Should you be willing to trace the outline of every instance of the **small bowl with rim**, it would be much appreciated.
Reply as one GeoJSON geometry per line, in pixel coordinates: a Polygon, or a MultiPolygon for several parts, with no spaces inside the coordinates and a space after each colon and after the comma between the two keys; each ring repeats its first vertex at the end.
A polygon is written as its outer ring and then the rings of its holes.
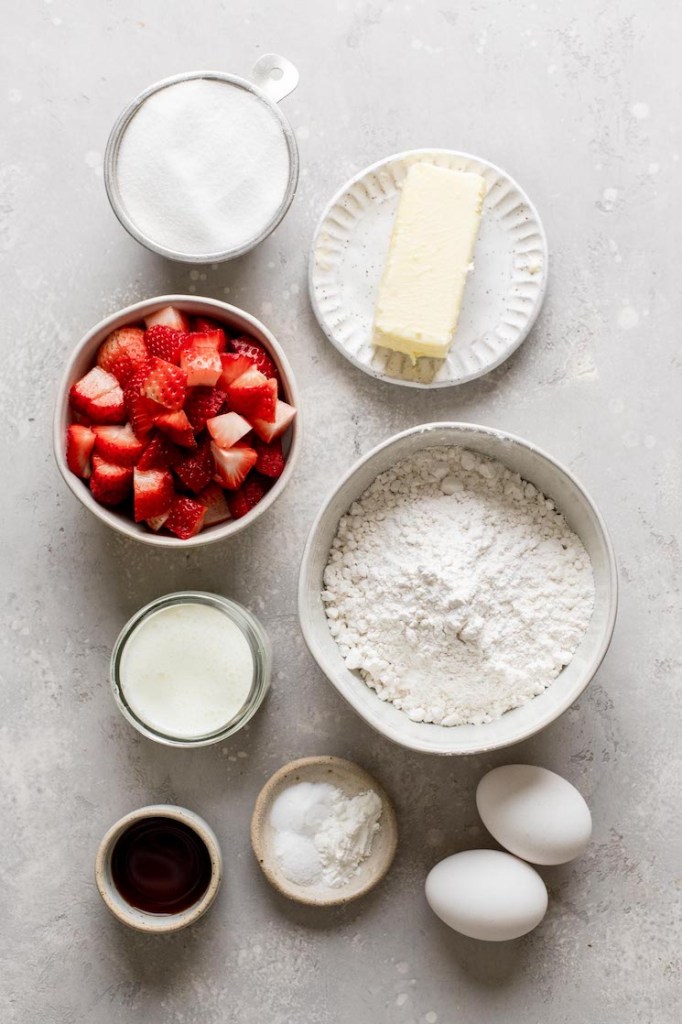
{"type": "Polygon", "coordinates": [[[119,533],[148,545],[168,549],[188,550],[231,537],[248,527],[268,509],[281,494],[291,479],[301,446],[300,400],[293,372],[283,349],[271,331],[260,321],[246,311],[216,299],[182,295],[166,295],[140,301],[106,317],[87,332],[74,348],[60,381],[53,424],[53,447],[57,466],[67,486],[83,505],[102,522],[119,533]],[[228,328],[250,335],[266,349],[278,369],[281,383],[281,398],[297,409],[297,415],[284,437],[286,464],[282,474],[257,505],[243,517],[209,526],[187,540],[154,533],[143,523],[135,523],[131,518],[114,508],[108,508],[95,501],[86,482],[73,474],[66,464],[65,445],[66,430],[71,420],[69,393],[71,385],[91,369],[94,364],[98,347],[114,329],[140,322],[147,316],[167,306],[172,306],[191,316],[206,316],[224,322],[228,328]]]}

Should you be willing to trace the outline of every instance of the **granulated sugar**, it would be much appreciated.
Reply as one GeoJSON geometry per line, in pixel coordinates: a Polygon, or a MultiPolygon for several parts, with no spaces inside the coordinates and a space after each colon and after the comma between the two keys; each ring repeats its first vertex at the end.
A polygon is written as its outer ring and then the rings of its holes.
{"type": "Polygon", "coordinates": [[[406,712],[414,722],[432,722],[448,726],[491,721],[540,694],[571,660],[589,624],[594,604],[594,580],[589,556],[550,499],[499,462],[454,446],[427,449],[381,473],[340,521],[325,571],[323,598],[331,632],[349,669],[357,670],[380,697],[406,712]]]}
{"type": "Polygon", "coordinates": [[[215,254],[245,245],[266,228],[279,209],[287,191],[290,161],[286,140],[278,119],[263,101],[249,91],[219,80],[190,79],[157,91],[146,100],[127,126],[120,145],[116,171],[121,201],[133,224],[154,242],[172,250],[191,255],[215,254]]]}

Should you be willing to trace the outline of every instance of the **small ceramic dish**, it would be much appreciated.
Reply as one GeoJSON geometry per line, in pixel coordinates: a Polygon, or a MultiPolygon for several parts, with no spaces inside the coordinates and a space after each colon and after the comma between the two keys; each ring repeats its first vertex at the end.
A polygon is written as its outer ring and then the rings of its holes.
{"type": "Polygon", "coordinates": [[[68,362],[59,386],[53,426],[53,447],[58,468],[68,487],[81,503],[101,521],[121,534],[151,546],[182,550],[198,547],[233,536],[250,525],[271,506],[290,481],[301,445],[300,401],[292,369],[281,346],[268,328],[249,313],[221,301],[209,298],[178,295],[167,295],[144,300],[112,314],[91,328],[77,344],[68,362]],[[73,474],[67,466],[65,451],[66,430],[71,420],[69,394],[70,386],[92,367],[100,344],[115,329],[136,322],[165,306],[173,306],[189,315],[212,317],[241,333],[249,334],[267,350],[279,371],[282,398],[297,409],[297,415],[283,439],[286,455],[286,463],[283,473],[257,505],[243,517],[207,527],[190,539],[182,540],[173,536],[156,534],[143,523],[136,523],[129,517],[113,508],[108,508],[95,501],[86,482],[73,474]]]}
{"type": "Polygon", "coordinates": [[[371,376],[390,383],[419,388],[447,387],[469,381],[488,373],[507,359],[526,338],[541,308],[546,288],[548,253],[544,229],[536,209],[520,186],[504,171],[484,159],[464,153],[441,149],[423,149],[404,152],[384,159],[363,170],[339,189],[324,211],[313,240],[309,266],[309,289],[313,310],[327,338],[351,363],[371,376]],[[454,341],[446,359],[419,358],[414,366],[408,356],[372,344],[372,333],[375,305],[403,181],[411,164],[422,162],[482,175],[488,185],[480,228],[454,341]]]}
{"type": "Polygon", "coordinates": [[[345,904],[366,894],[384,878],[390,867],[396,851],[398,835],[395,813],[391,802],[383,788],[363,769],[352,762],[333,756],[317,756],[295,760],[280,768],[263,787],[256,801],[251,823],[251,842],[254,853],[265,876],[275,889],[288,898],[307,905],[326,906],[345,904]],[[272,803],[285,788],[300,782],[327,782],[341,789],[347,797],[352,797],[369,789],[374,790],[382,800],[382,811],[379,830],[375,835],[370,856],[360,865],[358,872],[350,883],[338,888],[323,886],[301,886],[294,883],[282,874],[273,849],[274,832],[269,820],[272,803]]]}
{"type": "Polygon", "coordinates": [[[192,924],[205,914],[215,899],[222,879],[222,856],[216,835],[204,819],[192,811],[175,805],[160,804],[143,807],[122,817],[108,830],[100,843],[95,862],[95,880],[100,896],[113,916],[128,927],[149,934],[165,934],[178,931],[192,924]],[[211,864],[211,876],[207,888],[197,902],[182,912],[171,914],[160,914],[148,913],[133,906],[122,897],[113,881],[111,867],[112,854],[117,842],[123,833],[134,824],[149,818],[166,818],[179,822],[193,830],[203,842],[208,852],[211,864]]]}
{"type": "Polygon", "coordinates": [[[450,755],[479,753],[507,746],[528,738],[554,721],[576,701],[598,670],[610,644],[616,617],[618,585],[615,557],[607,529],[598,509],[571,472],[548,454],[531,443],[503,431],[467,423],[433,423],[418,426],[392,437],[364,455],[347,473],[323,505],[311,528],[303,556],[299,579],[299,618],[306,643],[322,671],[351,706],[376,730],[399,744],[419,751],[450,755]],[[376,477],[397,462],[429,447],[457,445],[498,460],[553,499],[572,530],[580,537],[591,559],[595,583],[595,603],[588,629],[570,662],[544,691],[525,704],[488,723],[448,726],[412,721],[407,714],[377,696],[357,672],[349,670],[329,629],[322,599],[323,575],[339,520],[376,477]]]}

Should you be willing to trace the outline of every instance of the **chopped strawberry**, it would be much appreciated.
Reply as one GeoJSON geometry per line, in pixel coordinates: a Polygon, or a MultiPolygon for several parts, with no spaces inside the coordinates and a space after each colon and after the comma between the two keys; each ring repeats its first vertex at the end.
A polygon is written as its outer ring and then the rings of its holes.
{"type": "Polygon", "coordinates": [[[225,449],[231,447],[252,430],[249,422],[237,413],[232,411],[209,419],[206,424],[209,432],[218,447],[225,449]]]}
{"type": "Polygon", "coordinates": [[[168,470],[141,470],[135,467],[133,484],[134,498],[134,521],[139,522],[162,515],[169,510],[175,494],[172,475],[168,470]]]}
{"type": "Polygon", "coordinates": [[[266,442],[270,442],[284,433],[296,416],[296,409],[279,399],[276,405],[275,417],[274,422],[269,422],[263,419],[255,418],[251,420],[253,429],[260,439],[266,442]]]}
{"type": "Polygon", "coordinates": [[[275,417],[277,398],[277,381],[268,378],[254,367],[248,370],[233,382],[227,389],[228,401],[231,409],[250,418],[264,419],[269,422],[273,422],[275,417]]]}
{"type": "Polygon", "coordinates": [[[200,502],[189,497],[177,496],[172,503],[169,516],[165,522],[165,527],[181,539],[188,539],[194,536],[201,530],[206,512],[206,507],[200,502]]]}
{"type": "Polygon", "coordinates": [[[238,444],[226,449],[219,448],[215,443],[211,441],[211,449],[216,466],[216,472],[215,481],[225,487],[234,490],[240,487],[257,460],[257,453],[250,447],[238,444]]]}
{"type": "Polygon", "coordinates": [[[138,439],[132,430],[132,426],[128,423],[123,426],[105,425],[99,425],[92,428],[96,436],[95,445],[95,452],[107,461],[122,466],[131,466],[135,464],[144,449],[144,442],[138,439]]]}
{"type": "MultiPolygon", "coordinates": [[[[183,347],[180,357],[180,365],[186,374],[186,378],[188,386],[215,386],[222,372],[222,365],[218,351],[211,346],[196,344],[183,347]]],[[[198,337],[205,337],[203,334],[198,337]]]]}
{"type": "Polygon", "coordinates": [[[162,469],[173,468],[183,457],[182,451],[171,442],[169,438],[159,432],[153,436],[144,450],[137,464],[139,470],[162,469]]]}
{"type": "Polygon", "coordinates": [[[197,316],[192,319],[192,332],[210,332],[218,329],[222,329],[221,324],[213,318],[201,316],[197,316]]]}
{"type": "Polygon", "coordinates": [[[153,426],[153,416],[165,411],[163,407],[141,395],[141,390],[151,367],[151,360],[132,376],[124,389],[124,400],[126,412],[134,432],[138,438],[144,441],[151,431],[153,426]]]}
{"type": "Polygon", "coordinates": [[[154,416],[153,423],[175,443],[183,447],[196,448],[194,433],[184,410],[172,412],[167,412],[154,416]]]}
{"type": "Polygon", "coordinates": [[[154,358],[150,369],[140,389],[141,395],[172,411],[176,411],[182,408],[186,395],[187,377],[183,369],[163,359],[154,358]]]}
{"type": "Polygon", "coordinates": [[[138,327],[123,327],[112,332],[100,346],[97,357],[97,365],[114,376],[123,387],[138,369],[148,361],[148,355],[144,332],[138,327]]]}
{"type": "Polygon", "coordinates": [[[225,389],[232,383],[254,366],[253,362],[245,356],[237,353],[222,353],[220,357],[221,359],[222,371],[218,381],[218,387],[225,389]]]}
{"type": "Polygon", "coordinates": [[[206,511],[205,517],[203,523],[204,527],[222,522],[230,518],[230,512],[226,499],[224,490],[217,484],[211,481],[197,496],[197,500],[206,506],[206,511]]]}
{"type": "Polygon", "coordinates": [[[165,523],[170,513],[170,507],[169,510],[158,516],[152,517],[146,520],[147,525],[157,533],[165,523]]]}
{"type": "Polygon", "coordinates": [[[252,476],[235,492],[227,495],[227,502],[232,517],[236,519],[244,516],[259,502],[268,490],[268,485],[263,479],[257,476],[252,476]]]}
{"type": "Polygon", "coordinates": [[[230,340],[230,347],[232,351],[240,355],[246,356],[256,367],[262,373],[268,378],[278,378],[278,372],[274,362],[264,347],[249,336],[243,335],[230,340]]]}
{"type": "Polygon", "coordinates": [[[160,325],[167,326],[179,331],[186,332],[189,330],[189,320],[186,315],[172,306],[168,306],[151,314],[144,318],[146,327],[149,328],[156,325],[160,325]]]}
{"type": "Polygon", "coordinates": [[[219,327],[215,327],[208,330],[194,331],[187,334],[182,348],[200,348],[209,349],[221,353],[225,351],[227,343],[224,331],[219,327]]]}
{"type": "Polygon", "coordinates": [[[285,458],[283,452],[281,439],[277,438],[270,443],[265,443],[257,437],[254,441],[254,448],[257,454],[256,470],[268,478],[275,479],[281,475],[285,466],[285,458]]]}
{"type": "Polygon", "coordinates": [[[89,427],[78,424],[74,424],[68,427],[66,437],[66,459],[69,469],[76,475],[82,478],[88,478],[91,474],[90,458],[95,442],[95,434],[89,427]]]}
{"type": "Polygon", "coordinates": [[[92,474],[90,478],[90,487],[93,497],[101,504],[111,506],[119,504],[127,497],[130,491],[133,478],[133,468],[115,465],[94,454],[92,458],[92,474]]]}
{"type": "Polygon", "coordinates": [[[179,364],[180,352],[186,336],[183,332],[162,324],[154,324],[145,331],[144,338],[148,352],[153,356],[174,364],[179,364]]]}
{"type": "Polygon", "coordinates": [[[181,461],[177,463],[174,469],[175,474],[184,486],[195,493],[199,493],[211,482],[215,469],[208,437],[199,447],[196,452],[185,455],[181,461]]]}
{"type": "Polygon", "coordinates": [[[72,386],[69,394],[70,402],[74,410],[85,415],[92,421],[98,423],[123,423],[125,412],[123,397],[123,392],[116,378],[110,373],[96,366],[72,386]]]}
{"type": "Polygon", "coordinates": [[[209,418],[217,416],[222,409],[227,399],[226,393],[218,388],[197,387],[189,389],[184,408],[191,425],[196,432],[203,430],[209,418]]]}

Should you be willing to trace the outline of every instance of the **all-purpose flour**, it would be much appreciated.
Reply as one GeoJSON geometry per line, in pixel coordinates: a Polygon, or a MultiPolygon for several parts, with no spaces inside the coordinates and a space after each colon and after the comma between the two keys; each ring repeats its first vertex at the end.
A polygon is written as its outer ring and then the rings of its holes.
{"type": "Polygon", "coordinates": [[[349,669],[358,669],[369,686],[415,720],[451,726],[491,721],[540,694],[569,663],[588,626],[594,605],[594,582],[591,564],[584,547],[549,499],[499,462],[456,446],[426,449],[379,475],[340,521],[324,576],[323,596],[330,630],[349,669]]]}

